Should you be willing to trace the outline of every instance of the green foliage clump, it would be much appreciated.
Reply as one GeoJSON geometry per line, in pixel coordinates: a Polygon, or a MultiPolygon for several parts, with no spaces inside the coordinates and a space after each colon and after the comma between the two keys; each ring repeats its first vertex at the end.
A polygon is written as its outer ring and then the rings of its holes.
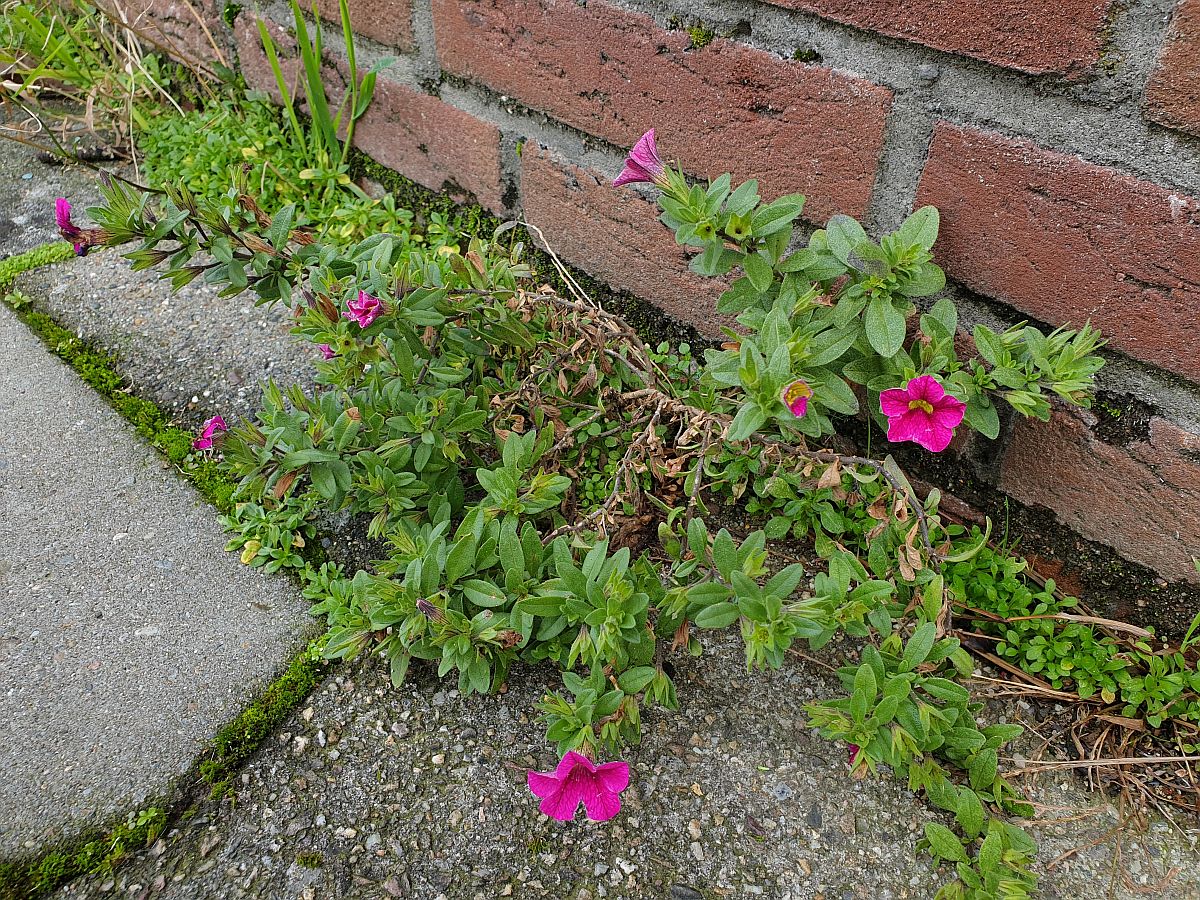
{"type": "MultiPolygon", "coordinates": [[[[925,208],[876,245],[851,218],[836,217],[800,250],[788,251],[802,196],[762,203],[753,182],[734,188],[725,175],[705,189],[686,186],[678,172],[661,202],[679,241],[702,249],[692,268],[711,276],[742,269],[721,301],[745,328],[698,363],[687,348],[647,348],[626,322],[585,300],[532,289],[524,244],[509,226],[461,244],[449,235],[417,242],[410,232],[374,234],[352,244],[312,241],[292,204],[263,216],[243,178],[213,202],[172,186],[161,208],[115,184],[95,216],[114,244],[140,241],[127,255],[139,268],[163,264],[175,284],[202,276],[228,294],[246,291],[293,308],[297,336],[330,349],[313,391],[268,385],[262,412],[226,436],[225,463],[239,478],[236,543],[254,563],[291,565],[295,537],[316,505],[350,516],[387,549],[371,572],[305,567],[306,595],[329,626],[320,650],[328,660],[381,655],[398,685],[416,660],[429,660],[465,694],[498,691],[515,662],[551,662],[562,671],[564,690],[545,695],[537,706],[555,746],[596,756],[638,741],[645,709],[678,705],[667,653],[703,653],[705,632],[736,627],[744,640],[747,668],[779,667],[798,641],[820,648],[841,632],[864,640],[862,661],[841,671],[847,695],[808,707],[810,719],[830,737],[856,744],[856,772],[887,766],[955,817],[960,832],[927,833],[932,853],[957,863],[959,879],[945,896],[1022,895],[1033,887],[1030,843],[997,816],[1025,810],[998,770],[999,750],[1018,733],[1012,726],[980,726],[965,686],[971,660],[946,629],[955,595],[946,575],[978,558],[988,537],[942,522],[936,492],[921,500],[895,462],[810,449],[803,438],[829,435],[833,419],[920,374],[936,376],[967,405],[966,424],[988,435],[997,420],[993,397],[1026,414],[1045,414],[1048,394],[1083,403],[1098,363],[1094,331],[977,333],[984,359],[961,362],[953,348],[958,316],[947,299],[920,313],[914,301],[940,291],[945,279],[931,258],[937,212],[925,208]],[[717,527],[706,504],[742,497],[766,527],[717,527]],[[780,539],[809,541],[823,564],[814,574],[779,550],[780,539]],[[812,387],[808,410],[797,416],[780,395],[798,379],[812,387]],[[380,302],[380,315],[354,322],[342,314],[365,293],[380,302]]],[[[240,757],[229,738],[259,733],[253,723],[240,723],[219,740],[218,759],[240,757]]],[[[214,760],[207,773],[219,785],[227,768],[214,760]]]]}
{"type": "Polygon", "coordinates": [[[266,100],[246,98],[236,102],[226,99],[210,102],[202,108],[180,114],[166,113],[153,117],[137,135],[148,182],[181,185],[197,197],[214,200],[226,193],[232,170],[245,170],[244,181],[269,213],[289,204],[297,209],[297,224],[311,225],[323,238],[335,242],[352,241],[377,231],[402,231],[411,228],[412,213],[397,206],[391,194],[376,200],[366,195],[344,171],[327,177],[310,165],[309,151],[281,121],[279,110],[266,100]]]}
{"type": "Polygon", "coordinates": [[[694,25],[687,30],[691,41],[691,45],[693,49],[702,49],[712,42],[716,36],[715,30],[704,25],[694,25]]]}
{"type": "Polygon", "coordinates": [[[66,882],[86,874],[111,871],[128,853],[148,846],[156,840],[166,826],[166,813],[157,807],[150,807],[134,813],[108,831],[64,848],[52,851],[30,862],[0,862],[0,898],[7,900],[30,900],[48,893],[66,882]]]}
{"type": "Polygon", "coordinates": [[[267,506],[248,501],[237,503],[231,513],[220,518],[224,527],[235,535],[225,546],[225,551],[240,551],[240,558],[243,564],[262,568],[265,573],[272,573],[284,568],[303,569],[308,565],[303,553],[316,532],[310,521],[317,501],[311,497],[271,503],[273,498],[263,497],[263,501],[267,506]]]}
{"type": "Polygon", "coordinates": [[[1077,620],[1078,597],[1058,597],[1053,580],[1040,588],[1023,577],[1026,562],[985,546],[971,561],[954,565],[946,573],[949,589],[956,603],[969,615],[972,611],[990,614],[987,618],[975,618],[972,625],[982,633],[999,637],[994,652],[1026,672],[1046,680],[1056,689],[1074,689],[1083,700],[1098,696],[1106,704],[1118,703],[1120,715],[1142,720],[1154,729],[1171,720],[1200,723],[1200,670],[1189,652],[1189,638],[1176,648],[1152,646],[1153,634],[1147,630],[1131,639],[1106,632],[1095,621],[1077,620]]]}

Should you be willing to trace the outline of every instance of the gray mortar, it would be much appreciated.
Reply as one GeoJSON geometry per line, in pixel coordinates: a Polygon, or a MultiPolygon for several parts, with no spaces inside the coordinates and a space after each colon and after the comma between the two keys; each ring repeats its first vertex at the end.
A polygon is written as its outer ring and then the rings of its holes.
{"type": "Polygon", "coordinates": [[[209,739],[288,663],[314,629],[303,599],[286,577],[262,578],[223,550],[225,538],[212,510],[133,434],[132,428],[33,336],[7,308],[0,308],[0,346],[5,347],[5,364],[0,372],[0,417],[6,424],[0,446],[0,713],[8,738],[0,744],[0,854],[9,857],[81,835],[172,791],[174,783],[192,768],[209,739]]]}
{"type": "MultiPolygon", "coordinates": [[[[481,900],[507,896],[561,900],[746,897],[896,900],[931,897],[948,876],[915,848],[925,822],[936,820],[926,803],[884,776],[858,781],[848,778],[845,746],[824,741],[805,728],[801,705],[837,690],[821,665],[792,658],[781,671],[746,675],[739,640],[706,633],[704,658],[676,660],[681,712],[650,710],[644,715],[644,743],[625,754],[634,775],[620,815],[608,823],[557,823],[540,815],[524,783],[527,768],[546,770],[556,762],[532,707],[543,692],[562,689],[547,669],[516,668],[504,695],[464,698],[420,664],[410,683],[393,690],[382,665],[370,660],[347,666],[326,681],[242,770],[233,804],[207,805],[113,876],[88,877],[59,892],[60,900],[121,896],[190,900],[205,898],[433,898],[481,900]]],[[[1031,795],[1045,807],[1035,828],[1043,865],[1078,847],[1045,876],[1045,897],[1087,900],[1138,896],[1174,866],[1180,870],[1167,889],[1171,896],[1200,897],[1200,872],[1190,836],[1155,820],[1144,833],[1130,827],[1121,832],[1122,858],[1106,833],[1120,822],[1116,806],[1084,791],[1071,776],[1042,776],[1031,795]],[[1122,865],[1129,867],[1130,886],[1110,885],[1122,865]]],[[[826,664],[851,648],[837,643],[817,656],[826,664]]],[[[1028,705],[1009,709],[1013,716],[1033,713],[1028,705]]]]}

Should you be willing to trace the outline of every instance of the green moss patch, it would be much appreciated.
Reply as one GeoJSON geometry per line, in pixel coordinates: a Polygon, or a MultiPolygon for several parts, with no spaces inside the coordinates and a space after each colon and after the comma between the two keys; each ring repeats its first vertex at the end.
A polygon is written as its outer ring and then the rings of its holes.
{"type": "Polygon", "coordinates": [[[277,679],[244,711],[233,721],[221,729],[214,738],[211,756],[199,765],[199,776],[219,795],[224,793],[237,769],[311,692],[325,674],[327,665],[305,650],[294,659],[285,673],[277,679]]]}
{"type": "Polygon", "coordinates": [[[29,900],[49,892],[65,882],[85,874],[110,871],[129,853],[150,845],[164,830],[167,819],[162,809],[151,807],[135,813],[106,831],[99,831],[69,847],[55,850],[29,861],[0,862],[0,900],[29,900]]]}

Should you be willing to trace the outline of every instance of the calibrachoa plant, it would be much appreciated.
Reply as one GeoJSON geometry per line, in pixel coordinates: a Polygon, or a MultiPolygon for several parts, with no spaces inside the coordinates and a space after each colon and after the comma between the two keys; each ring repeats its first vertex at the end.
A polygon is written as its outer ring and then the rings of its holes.
{"type": "MultiPolygon", "coordinates": [[[[498,691],[516,660],[559,667],[564,685],[537,705],[562,761],[553,772],[529,772],[528,784],[549,817],[616,816],[631,772],[615,755],[638,739],[645,710],[678,705],[667,654],[702,651],[704,633],[736,626],[745,644],[747,668],[779,667],[797,641],[819,648],[842,632],[861,641],[861,658],[839,671],[846,695],[807,707],[812,726],[845,745],[855,778],[887,766],[953,816],[960,832],[932,824],[925,833],[930,852],[958,868],[944,896],[1025,896],[1037,882],[1027,869],[1034,847],[999,814],[1028,811],[998,769],[998,751],[1020,728],[976,724],[981,707],[961,684],[973,661],[947,629],[956,590],[944,570],[971,566],[988,537],[943,521],[936,493],[920,498],[894,461],[841,454],[819,447],[838,417],[865,413],[898,440],[941,452],[962,426],[995,437],[1001,401],[1022,414],[1049,415],[1049,395],[1084,404],[1099,364],[1096,331],[974,330],[979,358],[957,358],[955,305],[945,298],[918,310],[945,282],[930,253],[937,231],[937,211],[924,207],[877,245],[854,220],[838,215],[795,250],[792,237],[805,199],[795,194],[764,204],[753,181],[734,187],[727,175],[701,187],[662,162],[651,131],[638,142],[617,182],[656,185],[665,224],[696,251],[694,271],[733,278],[719,305],[743,326],[706,354],[703,367],[651,352],[627,323],[584,298],[534,289],[516,232],[502,227],[492,240],[429,248],[384,232],[342,249],[315,241],[289,205],[267,216],[240,181],[214,206],[172,187],[161,206],[117,183],[106,185],[104,206],[91,211],[106,245],[140,242],[127,256],[137,268],[161,265],[176,286],[197,278],[293,308],[297,334],[319,350],[317,391],[267,385],[260,414],[222,434],[225,464],[240,478],[240,509],[227,523],[255,536],[230,543],[253,562],[301,569],[315,613],[327,619],[326,657],[378,654],[398,685],[414,660],[429,660],[465,694],[498,691]],[[299,554],[306,517],[319,505],[346,512],[389,551],[368,570],[308,569],[299,554]],[[706,520],[712,502],[740,502],[766,525],[737,535],[706,520]],[[808,539],[822,563],[813,574],[781,557],[774,541],[785,536],[808,539]]],[[[205,451],[221,431],[212,419],[196,442],[205,451]]]]}

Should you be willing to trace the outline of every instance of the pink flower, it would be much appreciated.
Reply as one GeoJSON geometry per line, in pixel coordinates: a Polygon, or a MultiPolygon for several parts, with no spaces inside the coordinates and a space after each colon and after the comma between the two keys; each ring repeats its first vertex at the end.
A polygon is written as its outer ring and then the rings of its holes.
{"type": "Polygon", "coordinates": [[[217,415],[209,419],[205,424],[200,437],[193,441],[192,446],[193,450],[207,450],[213,447],[218,434],[228,431],[226,423],[221,416],[217,415]]]}
{"type": "Polygon", "coordinates": [[[798,379],[784,387],[780,394],[781,401],[795,417],[800,418],[806,414],[809,399],[813,392],[807,382],[798,379]]]}
{"type": "Polygon", "coordinates": [[[605,821],[615,816],[621,809],[619,794],[629,785],[630,775],[628,763],[621,761],[604,763],[598,766],[577,751],[568,751],[553,773],[527,772],[527,783],[533,794],[542,799],[540,807],[542,813],[557,820],[568,821],[573,819],[582,801],[587,817],[595,821],[605,821]]]}
{"type": "Polygon", "coordinates": [[[614,188],[627,184],[645,182],[664,186],[665,165],[658,152],[656,144],[655,129],[650,129],[638,141],[628,155],[623,169],[613,183],[614,188]]]}
{"type": "Polygon", "coordinates": [[[318,348],[326,361],[339,355],[327,344],[320,344],[318,348]]]}
{"type": "Polygon", "coordinates": [[[343,317],[356,321],[360,328],[367,328],[386,310],[383,301],[360,290],[357,299],[348,302],[348,311],[343,313],[343,317]]]}
{"type": "Polygon", "coordinates": [[[849,744],[848,763],[852,768],[855,764],[858,756],[862,749],[857,745],[852,743],[849,744]]]}
{"type": "Polygon", "coordinates": [[[888,440],[893,442],[912,441],[933,452],[940,452],[948,446],[953,436],[954,428],[962,422],[965,412],[965,403],[947,394],[943,386],[933,375],[923,375],[912,379],[903,387],[883,391],[880,396],[881,411],[889,418],[888,440]]]}
{"type": "Polygon", "coordinates": [[[84,256],[89,251],[90,245],[83,230],[74,224],[71,219],[71,205],[67,199],[61,197],[56,199],[55,204],[56,222],[61,235],[65,239],[72,242],[77,256],[84,256]]]}

